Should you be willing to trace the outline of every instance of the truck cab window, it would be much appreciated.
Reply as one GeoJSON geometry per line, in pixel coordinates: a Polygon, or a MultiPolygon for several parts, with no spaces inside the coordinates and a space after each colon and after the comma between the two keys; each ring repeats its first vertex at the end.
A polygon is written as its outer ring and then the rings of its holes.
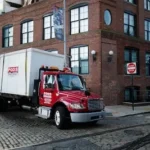
{"type": "Polygon", "coordinates": [[[59,74],[58,77],[58,82],[59,88],[61,91],[68,90],[82,90],[86,88],[84,87],[82,82],[80,78],[78,78],[80,77],[75,75],[69,74],[59,74]]]}
{"type": "Polygon", "coordinates": [[[55,79],[53,75],[44,75],[44,81],[43,85],[44,89],[51,88],[53,88],[54,87],[55,79]]]}

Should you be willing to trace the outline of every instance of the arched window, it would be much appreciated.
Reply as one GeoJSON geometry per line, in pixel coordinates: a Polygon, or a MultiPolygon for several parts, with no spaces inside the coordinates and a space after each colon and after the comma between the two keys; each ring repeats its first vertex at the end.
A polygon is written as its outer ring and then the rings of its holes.
{"type": "Polygon", "coordinates": [[[48,39],[55,38],[55,35],[53,21],[53,14],[47,14],[49,15],[45,15],[43,18],[43,38],[44,40],[48,39]]]}
{"type": "Polygon", "coordinates": [[[70,20],[71,24],[70,22],[71,27],[70,32],[71,30],[71,34],[75,34],[85,32],[89,31],[88,30],[88,17],[89,19],[88,10],[88,5],[86,4],[81,4],[77,5],[71,8],[70,11],[70,20]]]}
{"type": "Polygon", "coordinates": [[[25,20],[27,21],[23,21],[21,24],[21,44],[29,43],[33,42],[34,24],[33,20],[25,20]]]}
{"type": "Polygon", "coordinates": [[[3,44],[2,45],[4,48],[13,46],[13,25],[7,25],[5,26],[4,26],[2,30],[3,30],[3,35],[2,42],[3,44]]]}

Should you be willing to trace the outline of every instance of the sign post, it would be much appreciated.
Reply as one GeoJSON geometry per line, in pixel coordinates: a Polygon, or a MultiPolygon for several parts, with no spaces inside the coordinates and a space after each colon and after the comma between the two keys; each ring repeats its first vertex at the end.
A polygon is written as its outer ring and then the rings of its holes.
{"type": "Polygon", "coordinates": [[[132,94],[132,108],[134,111],[134,88],[133,84],[134,86],[133,81],[133,77],[137,72],[136,62],[130,62],[132,63],[127,63],[127,74],[131,75],[131,80],[132,94]]]}

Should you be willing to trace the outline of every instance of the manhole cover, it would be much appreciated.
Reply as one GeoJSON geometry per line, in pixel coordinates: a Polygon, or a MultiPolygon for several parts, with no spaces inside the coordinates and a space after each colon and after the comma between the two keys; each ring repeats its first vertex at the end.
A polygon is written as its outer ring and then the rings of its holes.
{"type": "Polygon", "coordinates": [[[129,135],[139,136],[145,134],[140,130],[124,130],[124,134],[125,132],[128,136],[129,135]]]}

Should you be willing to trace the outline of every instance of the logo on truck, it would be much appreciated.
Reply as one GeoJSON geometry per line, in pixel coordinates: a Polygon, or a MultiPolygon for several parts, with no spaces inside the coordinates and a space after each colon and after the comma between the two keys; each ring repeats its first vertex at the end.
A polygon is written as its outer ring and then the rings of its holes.
{"type": "Polygon", "coordinates": [[[19,67],[8,67],[8,73],[12,73],[10,74],[14,73],[18,73],[19,69],[19,67]]]}

